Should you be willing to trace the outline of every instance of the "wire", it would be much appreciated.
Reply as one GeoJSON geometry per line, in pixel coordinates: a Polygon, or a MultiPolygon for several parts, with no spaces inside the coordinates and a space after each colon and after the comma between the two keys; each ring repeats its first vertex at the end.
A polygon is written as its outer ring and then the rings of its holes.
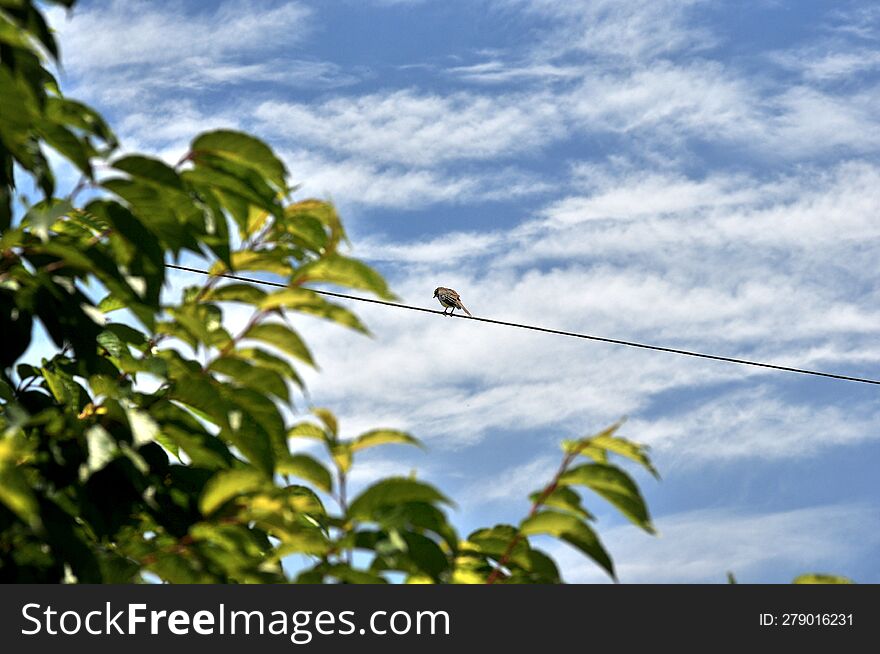
{"type": "MultiPolygon", "coordinates": [[[[310,289],[317,294],[439,315],[452,315],[452,317],[570,337],[686,356],[750,366],[774,370],[875,385],[880,385],[880,380],[838,374],[715,355],[680,349],[591,335],[511,322],[461,314],[446,314],[442,311],[322,290],[310,289]]],[[[171,264],[164,264],[169,268],[189,272],[232,279],[240,281],[281,288],[289,288],[286,284],[222,273],[213,273],[204,270],[171,264]]]]}

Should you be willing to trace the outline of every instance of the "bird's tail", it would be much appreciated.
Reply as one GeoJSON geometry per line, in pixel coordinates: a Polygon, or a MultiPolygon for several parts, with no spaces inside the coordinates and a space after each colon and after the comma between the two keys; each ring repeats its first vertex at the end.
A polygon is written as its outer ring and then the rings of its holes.
{"type": "Polygon", "coordinates": [[[464,303],[460,303],[460,307],[467,315],[472,317],[472,315],[468,310],[463,304],[464,303]]]}

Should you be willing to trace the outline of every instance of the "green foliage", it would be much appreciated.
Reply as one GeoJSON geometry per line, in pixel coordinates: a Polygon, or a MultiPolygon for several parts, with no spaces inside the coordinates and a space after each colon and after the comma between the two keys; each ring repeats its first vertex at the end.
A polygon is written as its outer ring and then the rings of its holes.
{"type": "Polygon", "coordinates": [[[400,574],[409,583],[556,583],[562,580],[555,563],[530,541],[553,536],[575,546],[613,575],[613,564],[593,529],[577,489],[594,491],[641,528],[652,531],[647,509],[634,481],[608,458],[620,454],[655,473],[642,447],[607,432],[567,444],[562,469],[547,488],[535,493],[532,513],[517,527],[502,524],[461,539],[447,517],[453,503],[432,485],[413,477],[381,478],[351,499],[346,486],[356,456],[370,448],[391,445],[421,446],[412,434],[380,428],[346,439],[333,412],[323,408],[291,424],[305,402],[298,367],[317,363],[289,316],[304,313],[365,334],[368,330],[350,310],[324,299],[307,285],[328,284],[394,298],[382,277],[368,266],[339,252],[347,236],[333,205],[316,199],[293,200],[285,166],[268,145],[253,136],[225,129],[197,135],[183,159],[173,166],[146,154],[116,156],[113,132],[95,111],[63,96],[45,65],[58,54],[56,44],[35,4],[24,0],[0,8],[0,327],[4,340],[0,365],[0,581],[139,582],[151,575],[172,583],[290,581],[281,559],[295,553],[308,561],[295,575],[295,582],[382,583],[400,574]],[[167,282],[165,262],[185,255],[206,260],[214,274],[171,301],[161,293],[167,282]],[[67,197],[57,197],[46,149],[53,149],[81,172],[82,180],[67,197]],[[273,292],[225,279],[221,274],[242,270],[277,276],[287,287],[273,292]],[[51,358],[20,363],[39,324],[58,349],[51,358]],[[250,311],[242,327],[229,332],[223,315],[233,303],[250,311]],[[15,177],[32,181],[43,197],[33,205],[15,188],[15,177]],[[291,444],[303,438],[318,442],[324,454],[293,449],[291,444]],[[572,467],[580,455],[592,461],[572,467]],[[109,173],[95,176],[96,163],[109,173]]]}
{"type": "Polygon", "coordinates": [[[854,582],[850,579],[846,577],[836,575],[813,573],[809,574],[804,574],[795,578],[792,583],[797,584],[853,584],[854,582]]]}

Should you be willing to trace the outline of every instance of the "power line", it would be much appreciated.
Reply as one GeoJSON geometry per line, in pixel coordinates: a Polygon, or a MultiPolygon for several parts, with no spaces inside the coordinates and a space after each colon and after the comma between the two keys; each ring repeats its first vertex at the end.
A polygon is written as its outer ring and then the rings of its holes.
{"type": "MultiPolygon", "coordinates": [[[[461,314],[445,314],[443,311],[379,300],[323,290],[309,289],[318,294],[421,312],[442,315],[451,315],[458,318],[564,336],[674,354],[768,369],[867,384],[880,385],[880,380],[845,375],[792,367],[667,347],[573,332],[461,314]]],[[[171,264],[165,264],[168,268],[200,274],[220,277],[268,286],[283,288],[289,287],[285,284],[223,273],[213,273],[204,270],[171,264]]]]}

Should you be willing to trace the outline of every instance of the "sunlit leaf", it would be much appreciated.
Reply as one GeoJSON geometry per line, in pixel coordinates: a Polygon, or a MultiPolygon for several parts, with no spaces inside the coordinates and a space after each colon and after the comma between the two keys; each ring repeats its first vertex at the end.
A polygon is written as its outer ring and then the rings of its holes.
{"type": "Polygon", "coordinates": [[[312,409],[312,413],[319,418],[326,428],[328,433],[335,437],[339,435],[338,421],[334,414],[329,409],[317,407],[312,409]]]}
{"type": "Polygon", "coordinates": [[[12,439],[6,438],[0,440],[0,502],[8,508],[22,520],[33,526],[40,525],[39,508],[37,500],[27,480],[16,464],[19,456],[12,439]]]}
{"type": "Polygon", "coordinates": [[[313,291],[302,288],[289,288],[267,296],[259,303],[259,308],[265,310],[277,308],[286,309],[319,317],[342,325],[363,333],[369,333],[367,329],[356,315],[343,307],[326,301],[313,291]]]}
{"type": "Polygon", "coordinates": [[[349,509],[349,517],[356,519],[369,519],[379,509],[385,506],[411,502],[443,503],[451,504],[450,500],[430,485],[410,478],[393,477],[385,479],[370,486],[351,502],[349,509]]]}
{"type": "Polygon", "coordinates": [[[273,370],[260,367],[252,364],[244,359],[233,356],[226,356],[215,359],[207,369],[227,376],[245,386],[264,393],[273,395],[284,401],[289,401],[289,394],[287,386],[281,376],[273,370]]]}
{"type": "Polygon", "coordinates": [[[239,302],[256,305],[260,304],[266,296],[266,292],[258,288],[254,284],[240,283],[232,283],[210,289],[203,297],[204,301],[225,302],[239,302]]]}
{"type": "Polygon", "coordinates": [[[304,454],[296,454],[280,461],[277,466],[277,473],[284,475],[293,475],[311,482],[320,489],[328,493],[332,492],[332,476],[325,466],[311,456],[304,454]]]}
{"type": "Polygon", "coordinates": [[[422,443],[417,439],[407,433],[395,430],[381,429],[377,429],[362,434],[353,440],[351,447],[353,452],[372,447],[385,444],[408,444],[423,447],[422,443]]]}
{"type": "Polygon", "coordinates": [[[196,138],[191,145],[191,150],[196,157],[202,152],[210,153],[228,158],[239,163],[255,169],[267,178],[280,189],[286,189],[286,178],[287,172],[285,166],[267,145],[255,137],[240,132],[229,130],[216,130],[216,131],[204,133],[196,138]]]}
{"type": "Polygon", "coordinates": [[[812,574],[804,574],[795,578],[792,583],[797,584],[852,584],[855,582],[846,577],[842,576],[826,574],[810,573],[812,574]]]}
{"type": "Polygon", "coordinates": [[[647,446],[616,436],[604,435],[600,435],[590,439],[592,445],[612,452],[638,463],[651,473],[655,478],[659,479],[659,474],[651,462],[647,454],[647,446]]]}
{"type": "Polygon", "coordinates": [[[315,365],[310,352],[304,342],[292,329],[277,323],[260,323],[253,326],[244,334],[244,338],[259,340],[275,347],[284,352],[313,366],[315,365]]]}
{"type": "Polygon", "coordinates": [[[254,469],[236,469],[217,472],[208,482],[200,499],[199,505],[201,512],[205,515],[210,515],[224,504],[237,496],[257,491],[269,487],[270,483],[265,475],[254,469]]]}
{"type": "Polygon", "coordinates": [[[314,262],[304,265],[296,272],[295,281],[299,284],[316,282],[333,284],[354,289],[366,290],[373,293],[382,298],[390,300],[395,299],[381,275],[362,262],[336,254],[332,254],[321,258],[314,262]]]}
{"type": "Polygon", "coordinates": [[[179,176],[175,170],[160,160],[140,155],[128,155],[115,160],[112,165],[116,168],[136,177],[144,179],[161,187],[166,187],[184,193],[185,190],[179,176]]]}
{"type": "Polygon", "coordinates": [[[540,512],[526,519],[521,525],[521,532],[525,535],[550,534],[570,544],[580,550],[596,562],[614,578],[615,576],[613,564],[610,557],[602,545],[594,531],[584,522],[573,515],[548,510],[540,512]]]}
{"type": "Polygon", "coordinates": [[[334,440],[329,445],[331,457],[336,465],[343,473],[347,473],[351,468],[353,460],[353,454],[350,442],[341,442],[334,440]]]}
{"type": "Polygon", "coordinates": [[[328,437],[327,433],[320,427],[312,423],[302,422],[291,428],[288,432],[288,438],[304,438],[322,440],[326,440],[328,437]]]}
{"type": "Polygon", "coordinates": [[[561,476],[559,483],[565,485],[583,485],[593,490],[610,502],[635,524],[649,533],[654,533],[654,529],[644,500],[636,484],[626,472],[615,466],[598,463],[591,463],[582,465],[569,470],[561,476]]]}
{"type": "MultiPolygon", "coordinates": [[[[583,519],[589,520],[593,520],[594,516],[582,506],[581,497],[573,490],[565,486],[557,486],[548,496],[544,497],[543,502],[544,505],[571,513],[583,519]]],[[[534,502],[538,500],[543,494],[543,492],[535,492],[529,496],[530,500],[534,502]]]]}

